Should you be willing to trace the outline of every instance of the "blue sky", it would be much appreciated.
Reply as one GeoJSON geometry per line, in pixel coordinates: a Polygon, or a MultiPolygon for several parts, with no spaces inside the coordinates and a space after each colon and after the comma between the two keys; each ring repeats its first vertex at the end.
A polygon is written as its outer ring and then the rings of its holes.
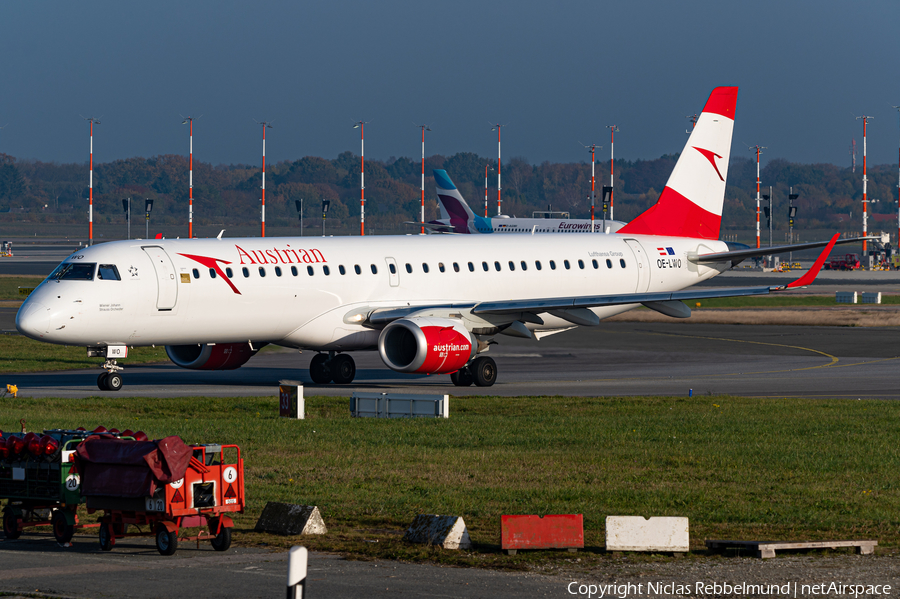
{"type": "Polygon", "coordinates": [[[862,127],[855,115],[870,114],[868,156],[873,164],[896,163],[900,138],[898,65],[900,2],[793,1],[789,2],[536,1],[440,2],[339,0],[331,2],[62,2],[4,3],[0,9],[0,77],[4,92],[0,101],[0,151],[26,160],[86,162],[89,148],[88,127],[81,115],[102,118],[94,137],[95,160],[103,162],[136,156],[188,153],[188,132],[179,115],[203,116],[194,125],[194,157],[207,163],[259,163],[262,134],[253,119],[274,121],[267,135],[267,162],[296,159],[309,154],[332,158],[342,151],[360,152],[359,130],[352,129],[353,121],[366,120],[366,158],[419,157],[419,124],[428,123],[426,154],[468,151],[495,157],[498,145],[490,123],[503,123],[503,159],[518,156],[535,163],[590,160],[580,143],[602,145],[601,156],[609,156],[608,124],[617,124],[616,157],[646,160],[682,150],[688,115],[700,111],[711,87],[738,84],[740,93],[732,154],[752,156],[746,145],[766,145],[765,159],[848,164],[850,139],[857,138],[861,163],[862,127]]]}

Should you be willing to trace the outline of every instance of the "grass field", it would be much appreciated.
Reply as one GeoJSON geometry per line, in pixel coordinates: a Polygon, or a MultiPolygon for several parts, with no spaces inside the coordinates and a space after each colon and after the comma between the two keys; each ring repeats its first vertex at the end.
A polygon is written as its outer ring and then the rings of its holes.
{"type": "Polygon", "coordinates": [[[524,568],[534,560],[572,558],[563,552],[529,553],[510,558],[499,553],[500,514],[584,513],[586,542],[585,561],[607,559],[597,549],[604,545],[604,520],[607,515],[689,516],[693,548],[700,549],[707,538],[781,539],[878,539],[880,547],[896,547],[900,541],[900,404],[892,402],[710,397],[683,398],[453,397],[449,420],[383,420],[350,418],[346,398],[307,397],[307,420],[279,419],[275,398],[116,398],[0,400],[0,428],[13,429],[20,418],[26,418],[29,429],[102,425],[145,430],[152,438],[176,433],[189,442],[239,443],[246,461],[247,513],[237,519],[236,542],[289,546],[298,540],[251,532],[266,501],[319,505],[330,532],[322,537],[302,539],[309,548],[343,552],[352,555],[524,568]],[[399,538],[417,513],[463,515],[476,546],[473,552],[460,554],[404,544],[399,538]]]}
{"type": "MultiPolygon", "coordinates": [[[[40,342],[18,335],[0,335],[0,373],[40,372],[86,368],[98,368],[103,363],[103,358],[88,358],[86,348],[81,346],[64,346],[40,342]]],[[[139,347],[129,350],[128,364],[136,364],[158,362],[167,362],[168,358],[163,347],[139,347]]]]}

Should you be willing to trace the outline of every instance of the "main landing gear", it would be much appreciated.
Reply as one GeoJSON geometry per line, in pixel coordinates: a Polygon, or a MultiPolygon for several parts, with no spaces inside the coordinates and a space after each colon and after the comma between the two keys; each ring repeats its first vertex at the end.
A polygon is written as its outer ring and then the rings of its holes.
{"type": "Polygon", "coordinates": [[[310,376],[314,383],[319,384],[325,384],[332,382],[339,384],[347,384],[352,382],[355,377],[356,371],[356,366],[352,357],[347,354],[338,354],[332,351],[327,354],[321,353],[317,353],[313,358],[310,364],[309,369],[310,376]]]}
{"type": "Polygon", "coordinates": [[[99,374],[97,381],[97,385],[100,390],[109,391],[117,391],[121,389],[123,385],[123,377],[119,372],[125,369],[117,365],[116,359],[107,359],[101,367],[107,371],[99,374]]]}
{"type": "Polygon", "coordinates": [[[481,387],[487,387],[491,386],[495,383],[497,375],[497,369],[495,361],[491,358],[487,356],[481,356],[472,361],[471,363],[459,370],[451,374],[451,380],[455,386],[465,387],[474,384],[481,387]]]}

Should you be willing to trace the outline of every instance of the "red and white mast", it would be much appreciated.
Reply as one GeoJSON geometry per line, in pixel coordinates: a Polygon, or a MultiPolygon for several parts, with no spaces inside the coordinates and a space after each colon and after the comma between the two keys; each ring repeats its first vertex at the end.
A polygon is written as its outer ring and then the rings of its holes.
{"type": "Polygon", "coordinates": [[[192,192],[193,188],[192,179],[192,133],[193,117],[183,117],[184,119],[182,124],[189,124],[190,145],[189,154],[189,231],[188,238],[193,238],[192,224],[193,222],[193,199],[192,192]]]}
{"type": "Polygon", "coordinates": [[[272,128],[271,122],[256,122],[262,126],[262,183],[261,188],[262,192],[261,199],[261,236],[265,238],[265,157],[266,135],[266,128],[272,128]]]}
{"type": "MultiPolygon", "coordinates": [[[[867,220],[868,216],[867,211],[867,160],[866,156],[867,140],[867,120],[875,117],[869,116],[856,117],[863,120],[863,184],[863,227],[862,234],[864,238],[867,234],[867,220]]],[[[863,240],[862,251],[864,258],[867,254],[867,242],[863,240]]]]}
{"type": "Polygon", "coordinates": [[[756,192],[756,247],[761,248],[760,235],[760,200],[761,202],[760,193],[760,155],[762,149],[768,149],[765,147],[757,146],[750,147],[751,150],[755,150],[756,154],[757,169],[756,192]]]}
{"type": "MultiPolygon", "coordinates": [[[[365,221],[364,212],[365,203],[364,190],[364,125],[367,122],[360,121],[355,124],[353,128],[361,128],[361,169],[360,173],[361,187],[361,235],[365,236],[365,230],[364,223],[365,221]]],[[[424,139],[424,132],[423,137],[424,139]]]]}
{"type": "Polygon", "coordinates": [[[501,215],[501,130],[502,124],[496,124],[492,129],[492,131],[496,130],[498,134],[498,156],[497,179],[497,215],[501,215]]]}
{"type": "Polygon", "coordinates": [[[591,153],[592,172],[591,179],[591,233],[595,232],[595,163],[596,165],[595,154],[596,149],[602,149],[602,147],[597,147],[595,143],[588,146],[584,146],[590,149],[591,153]]]}
{"type": "Polygon", "coordinates": [[[610,173],[610,220],[614,220],[614,177],[614,133],[620,129],[615,125],[606,126],[611,130],[611,150],[610,173]]]}
{"type": "MultiPolygon", "coordinates": [[[[898,236],[895,245],[896,248],[900,249],[900,145],[898,145],[898,210],[898,236]]],[[[900,106],[893,106],[893,108],[900,110],[900,106]]]]}
{"type": "Polygon", "coordinates": [[[93,169],[93,128],[94,124],[100,124],[99,120],[92,117],[82,117],[90,123],[90,156],[89,167],[90,171],[89,180],[89,245],[92,245],[93,241],[93,169]]]}
{"type": "Polygon", "coordinates": [[[419,126],[421,130],[421,203],[420,222],[423,223],[420,234],[425,235],[425,230],[424,226],[425,218],[425,189],[424,191],[425,179],[424,175],[425,167],[425,131],[431,131],[427,125],[424,124],[419,126]]]}

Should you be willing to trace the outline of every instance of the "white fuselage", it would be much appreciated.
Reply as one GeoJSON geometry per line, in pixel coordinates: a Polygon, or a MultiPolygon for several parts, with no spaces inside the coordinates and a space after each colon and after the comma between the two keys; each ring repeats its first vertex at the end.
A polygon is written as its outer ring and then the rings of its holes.
{"type": "MultiPolygon", "coordinates": [[[[347,318],[364,308],[391,307],[680,290],[719,274],[727,265],[701,266],[687,260],[688,254],[726,251],[724,242],[689,238],[609,235],[508,236],[501,239],[477,236],[278,237],[229,239],[137,240],[104,243],[78,251],[63,262],[95,265],[92,280],[48,278],[32,292],[17,315],[17,328],[29,337],[54,343],[91,346],[124,345],[132,346],[251,342],[321,350],[374,349],[379,332],[347,318]],[[121,279],[98,278],[96,265],[114,265],[121,279]]],[[[571,328],[571,323],[544,313],[542,325],[528,324],[530,330],[571,328]]],[[[602,319],[635,307],[631,304],[591,309],[602,319]]]]}

